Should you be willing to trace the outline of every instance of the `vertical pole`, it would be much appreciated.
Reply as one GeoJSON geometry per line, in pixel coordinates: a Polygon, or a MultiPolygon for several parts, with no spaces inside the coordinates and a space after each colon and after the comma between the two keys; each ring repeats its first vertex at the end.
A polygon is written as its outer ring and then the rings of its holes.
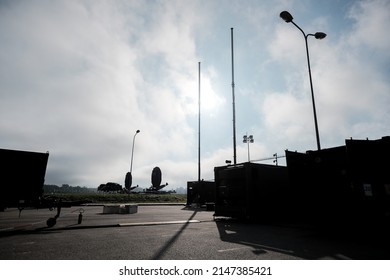
{"type": "Polygon", "coordinates": [[[200,115],[201,113],[201,62],[199,62],[198,65],[198,182],[200,182],[201,178],[201,141],[200,143],[201,139],[200,133],[201,125],[200,115]]]}
{"type": "Polygon", "coordinates": [[[247,143],[248,147],[248,162],[250,162],[250,149],[249,145],[250,141],[248,139],[247,143]]]}
{"type": "Polygon", "coordinates": [[[305,40],[306,51],[308,67],[309,77],[311,92],[312,102],[314,118],[315,128],[317,145],[317,149],[320,150],[321,150],[320,139],[318,126],[316,110],[314,95],[313,85],[312,80],[310,62],[309,56],[308,41],[308,36],[316,36],[313,34],[306,34],[303,30],[303,29],[298,26],[295,22],[291,21],[291,23],[299,29],[303,35],[305,40]]]}
{"type": "Polygon", "coordinates": [[[317,149],[320,150],[321,150],[320,139],[318,125],[316,110],[314,95],[313,85],[312,80],[310,63],[308,45],[307,37],[309,36],[304,34],[306,47],[307,60],[308,64],[309,79],[310,83],[311,90],[312,104],[314,117],[315,129],[317,145],[317,149]]]}
{"type": "Polygon", "coordinates": [[[134,154],[134,150],[135,138],[138,132],[136,132],[133,137],[132,150],[131,160],[130,169],[130,173],[132,172],[133,158],[134,154]]]}
{"type": "Polygon", "coordinates": [[[130,167],[130,171],[126,173],[125,178],[125,187],[129,192],[130,194],[130,191],[132,183],[132,167],[133,163],[134,149],[135,138],[136,136],[140,131],[141,130],[137,130],[135,134],[134,133],[132,148],[131,158],[130,167]]]}
{"type": "Polygon", "coordinates": [[[233,153],[234,165],[238,164],[237,163],[236,152],[236,129],[235,122],[236,124],[235,115],[235,92],[234,73],[234,59],[233,40],[233,28],[231,28],[231,50],[232,70],[232,95],[233,115],[233,153]]]}

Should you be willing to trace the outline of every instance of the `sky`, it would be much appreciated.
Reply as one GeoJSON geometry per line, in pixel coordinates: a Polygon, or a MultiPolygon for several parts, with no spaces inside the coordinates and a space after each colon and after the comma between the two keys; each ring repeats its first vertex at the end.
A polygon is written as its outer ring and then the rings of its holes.
{"type": "MultiPolygon", "coordinates": [[[[274,164],[272,160],[256,161],[277,155],[283,156],[286,149],[301,152],[317,148],[304,36],[293,24],[284,22],[278,15],[286,9],[307,35],[320,31],[328,35],[323,41],[308,36],[310,60],[321,148],[345,145],[345,139],[379,139],[390,134],[390,38],[387,34],[390,22],[390,0],[349,1],[343,0],[212,0],[156,0],[98,1],[0,0],[0,148],[50,153],[44,184],[83,186],[94,188],[105,182],[124,183],[125,174],[129,171],[132,156],[133,184],[145,188],[151,186],[151,172],[156,165],[162,170],[162,183],[168,183],[167,190],[185,186],[198,178],[198,115],[200,89],[200,129],[201,179],[214,179],[214,167],[225,165],[226,160],[233,160],[233,119],[231,33],[233,27],[236,147],[237,163],[248,161],[248,145],[242,142],[244,134],[253,135],[254,143],[249,144],[250,159],[263,164],[274,164]]],[[[279,158],[278,163],[285,166],[285,158],[279,158]]]]}

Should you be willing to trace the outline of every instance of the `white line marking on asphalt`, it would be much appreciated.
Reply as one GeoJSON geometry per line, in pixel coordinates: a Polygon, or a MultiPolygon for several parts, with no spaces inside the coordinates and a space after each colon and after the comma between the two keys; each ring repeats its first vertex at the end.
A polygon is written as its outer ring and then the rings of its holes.
{"type": "Polygon", "coordinates": [[[279,249],[281,248],[272,247],[264,245],[248,242],[241,242],[242,244],[251,245],[249,246],[259,247],[263,249],[268,249],[274,251],[278,251],[286,253],[293,253],[293,251],[289,250],[279,249]]]}
{"type": "Polygon", "coordinates": [[[244,249],[248,249],[248,247],[239,247],[235,248],[223,249],[217,250],[217,252],[223,252],[234,251],[244,249]]]}
{"type": "MultiPolygon", "coordinates": [[[[248,245],[254,247],[256,247],[267,250],[276,251],[287,253],[289,253],[290,254],[294,252],[290,250],[286,250],[278,248],[268,246],[254,243],[248,242],[239,242],[244,245],[248,245]]],[[[239,250],[244,249],[248,249],[248,247],[237,247],[235,248],[226,249],[216,250],[219,252],[225,252],[239,250]]]]}
{"type": "Polygon", "coordinates": [[[118,225],[122,227],[129,226],[141,226],[158,225],[175,224],[179,224],[196,223],[200,223],[200,221],[198,220],[182,220],[180,221],[163,221],[149,222],[145,222],[127,223],[121,223],[118,225]]]}

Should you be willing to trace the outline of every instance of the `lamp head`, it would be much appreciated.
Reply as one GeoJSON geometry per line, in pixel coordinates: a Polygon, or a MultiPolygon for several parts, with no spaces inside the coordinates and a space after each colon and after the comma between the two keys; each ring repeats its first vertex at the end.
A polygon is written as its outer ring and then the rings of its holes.
{"type": "Polygon", "coordinates": [[[139,133],[140,131],[141,130],[137,130],[136,133],[139,133]]]}
{"type": "Polygon", "coordinates": [[[286,22],[288,22],[286,23],[292,22],[293,18],[291,14],[287,11],[284,11],[280,13],[280,17],[286,22]]]}
{"type": "Polygon", "coordinates": [[[314,35],[315,38],[318,39],[324,39],[327,35],[325,33],[321,32],[316,32],[314,35]]]}

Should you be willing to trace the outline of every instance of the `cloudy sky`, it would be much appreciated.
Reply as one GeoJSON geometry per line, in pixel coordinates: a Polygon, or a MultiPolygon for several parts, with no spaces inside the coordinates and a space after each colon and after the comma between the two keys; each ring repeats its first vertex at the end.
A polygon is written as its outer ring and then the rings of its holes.
{"type": "MultiPolygon", "coordinates": [[[[50,153],[46,176],[46,184],[66,184],[93,187],[111,181],[123,184],[125,173],[129,170],[133,138],[137,129],[141,131],[135,138],[133,169],[133,184],[149,188],[152,168],[159,165],[163,174],[163,183],[168,182],[170,188],[185,187],[187,181],[198,180],[198,62],[201,62],[201,153],[202,179],[213,179],[213,168],[233,159],[231,48],[231,28],[234,28],[234,44],[237,162],[248,161],[248,148],[242,141],[244,133],[253,134],[255,141],[250,147],[250,158],[256,160],[283,154],[286,149],[304,152],[317,148],[304,39],[297,27],[279,18],[280,11],[289,10],[295,21],[306,33],[325,32],[328,36],[322,40],[308,38],[320,137],[322,149],[342,145],[347,138],[377,139],[390,134],[390,38],[387,34],[390,24],[390,0],[349,1],[345,0],[237,0],[196,0],[52,1],[1,1],[0,5],[0,148],[50,153]]],[[[286,164],[282,157],[278,163],[286,164]]],[[[272,160],[261,163],[273,164],[272,160]]]]}

